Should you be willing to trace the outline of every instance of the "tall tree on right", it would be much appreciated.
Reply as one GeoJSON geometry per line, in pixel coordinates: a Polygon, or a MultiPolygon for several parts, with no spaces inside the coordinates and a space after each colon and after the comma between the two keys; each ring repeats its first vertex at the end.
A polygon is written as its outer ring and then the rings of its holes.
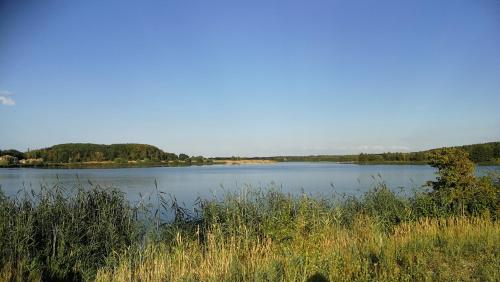
{"type": "Polygon", "coordinates": [[[475,164],[469,159],[469,155],[465,150],[458,148],[446,148],[432,151],[428,155],[430,165],[438,169],[438,176],[436,180],[429,183],[433,190],[431,194],[438,205],[446,210],[455,213],[466,214],[480,214],[487,211],[494,217],[498,217],[499,195],[499,186],[495,184],[491,177],[483,177],[477,178],[475,175],[475,164]]]}
{"type": "Polygon", "coordinates": [[[477,185],[477,181],[475,175],[475,165],[469,158],[469,154],[464,150],[457,148],[446,148],[432,151],[428,155],[429,164],[438,169],[436,181],[429,182],[433,189],[432,193],[439,202],[443,205],[451,207],[453,209],[459,209],[462,214],[465,212],[465,201],[470,198],[477,185]]]}

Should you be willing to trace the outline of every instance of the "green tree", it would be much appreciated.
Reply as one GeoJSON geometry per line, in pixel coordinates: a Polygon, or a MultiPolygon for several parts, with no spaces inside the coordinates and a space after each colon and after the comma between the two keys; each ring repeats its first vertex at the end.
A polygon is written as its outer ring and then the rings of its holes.
{"type": "Polygon", "coordinates": [[[494,148],[491,144],[480,144],[473,146],[470,150],[470,156],[473,161],[478,162],[484,162],[493,160],[495,155],[494,148]]]}
{"type": "Polygon", "coordinates": [[[459,209],[464,214],[465,202],[469,199],[476,188],[477,184],[475,173],[475,165],[469,158],[468,154],[465,150],[457,148],[447,148],[443,149],[435,150],[429,153],[429,164],[438,169],[438,175],[437,180],[430,183],[433,189],[433,194],[440,204],[455,209],[459,209]]]}
{"type": "Polygon", "coordinates": [[[366,162],[368,159],[367,154],[361,153],[360,153],[358,157],[358,161],[361,162],[366,162]]]}
{"type": "Polygon", "coordinates": [[[193,160],[198,163],[203,163],[204,161],[204,160],[203,156],[196,156],[198,157],[193,157],[193,160]]]}
{"type": "Polygon", "coordinates": [[[494,158],[500,159],[500,142],[498,142],[493,145],[494,147],[494,158]]]}

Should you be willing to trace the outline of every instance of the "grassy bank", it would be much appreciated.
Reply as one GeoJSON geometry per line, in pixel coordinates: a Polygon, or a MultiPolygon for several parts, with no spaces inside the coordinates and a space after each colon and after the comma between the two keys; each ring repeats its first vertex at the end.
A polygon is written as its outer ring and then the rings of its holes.
{"type": "Polygon", "coordinates": [[[199,202],[198,215],[190,215],[178,209],[176,220],[162,229],[159,241],[151,242],[141,249],[130,249],[114,256],[115,265],[98,270],[97,281],[156,281],[160,280],[177,281],[405,281],[497,281],[500,277],[500,225],[498,221],[499,186],[490,177],[477,180],[484,186],[462,203],[455,205],[445,201],[434,193],[417,193],[410,197],[403,197],[392,191],[382,183],[359,198],[339,195],[330,197],[293,196],[276,191],[249,190],[226,194],[223,198],[199,202]]]}
{"type": "Polygon", "coordinates": [[[43,187],[39,192],[21,191],[17,197],[9,198],[0,193],[0,280],[5,281],[216,281],[399,281],[455,281],[499,281],[500,275],[500,227],[499,222],[500,182],[494,177],[475,179],[473,171],[475,167],[458,152],[446,152],[435,157],[432,164],[440,169],[438,180],[430,184],[431,190],[417,192],[410,197],[399,195],[381,183],[361,197],[338,195],[329,196],[291,195],[272,189],[262,190],[250,189],[229,193],[217,198],[199,200],[193,209],[186,209],[157,190],[152,200],[147,202],[131,203],[116,189],[87,185],[43,187]]]}
{"type": "Polygon", "coordinates": [[[117,190],[94,187],[89,190],[79,188],[75,191],[58,188],[43,189],[41,193],[27,195],[16,201],[2,197],[0,201],[0,231],[1,269],[0,280],[8,281],[43,280],[152,281],[303,281],[315,275],[325,277],[331,281],[348,280],[465,280],[498,281],[500,261],[500,226],[498,222],[498,197],[492,209],[480,209],[464,215],[440,207],[425,194],[417,195],[411,198],[400,197],[386,187],[381,186],[365,194],[362,198],[293,196],[276,191],[249,190],[199,202],[196,211],[189,212],[173,202],[159,198],[159,202],[152,201],[150,206],[132,205],[117,190]],[[157,215],[162,212],[171,212],[176,216],[173,221],[165,222],[157,215]]]}
{"type": "Polygon", "coordinates": [[[248,233],[248,226],[240,226],[230,234],[224,234],[222,225],[214,225],[205,235],[205,239],[179,235],[170,243],[163,242],[150,244],[142,251],[127,251],[117,256],[118,265],[98,270],[97,281],[303,281],[316,277],[331,281],[473,281],[498,281],[500,277],[498,269],[500,265],[500,225],[487,218],[461,218],[421,219],[415,222],[399,224],[390,234],[382,231],[376,219],[365,216],[357,216],[351,228],[343,227],[322,217],[327,222],[311,222],[302,216],[292,222],[286,238],[276,239],[265,236],[261,238],[248,233]]]}

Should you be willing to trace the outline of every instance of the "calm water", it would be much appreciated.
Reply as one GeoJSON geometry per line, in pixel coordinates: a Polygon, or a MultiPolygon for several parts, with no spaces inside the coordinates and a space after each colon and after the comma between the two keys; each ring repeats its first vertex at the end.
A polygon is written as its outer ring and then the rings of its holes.
{"type": "MultiPolygon", "coordinates": [[[[0,169],[0,184],[4,192],[10,196],[14,196],[23,187],[38,189],[41,183],[50,184],[57,182],[70,185],[79,179],[84,184],[89,180],[94,183],[109,186],[114,186],[125,192],[128,198],[133,201],[137,201],[141,194],[146,196],[154,192],[154,183],[156,178],[160,190],[174,196],[187,205],[191,205],[197,197],[208,197],[214,194],[219,195],[225,190],[243,189],[249,185],[256,187],[266,188],[272,186],[281,187],[282,191],[293,193],[298,193],[302,191],[312,194],[331,194],[335,192],[359,195],[382,180],[395,191],[402,188],[406,191],[422,186],[426,181],[435,179],[435,170],[429,166],[415,165],[365,165],[326,163],[279,163],[266,165],[223,165],[180,167],[106,169],[30,169],[26,168],[6,169],[0,169]]],[[[492,170],[500,171],[500,167],[478,167],[478,174],[483,174],[492,170]]]]}

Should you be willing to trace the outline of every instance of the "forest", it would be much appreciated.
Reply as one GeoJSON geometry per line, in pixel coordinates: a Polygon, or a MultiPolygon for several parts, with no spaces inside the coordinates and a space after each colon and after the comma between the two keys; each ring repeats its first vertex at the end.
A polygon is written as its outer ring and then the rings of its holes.
{"type": "Polygon", "coordinates": [[[62,144],[42,149],[29,151],[25,153],[25,158],[33,159],[42,158],[45,162],[58,163],[87,162],[114,161],[120,162],[121,161],[148,160],[155,162],[163,161],[184,160],[189,159],[189,156],[182,154],[179,156],[173,153],[168,153],[154,146],[143,144],[119,144],[105,145],[85,143],[73,143],[71,144],[62,144]]]}
{"type": "MultiPolygon", "coordinates": [[[[430,150],[415,152],[390,152],[374,154],[364,153],[357,155],[327,155],[305,156],[282,156],[266,157],[262,159],[269,159],[282,162],[285,161],[291,162],[300,161],[307,161],[318,162],[322,161],[339,162],[373,163],[427,163],[429,159],[429,154],[440,149],[432,149],[430,150]]],[[[471,160],[476,163],[495,164],[500,164],[500,142],[491,142],[489,143],[468,145],[453,147],[462,149],[468,153],[471,160]]]]}

